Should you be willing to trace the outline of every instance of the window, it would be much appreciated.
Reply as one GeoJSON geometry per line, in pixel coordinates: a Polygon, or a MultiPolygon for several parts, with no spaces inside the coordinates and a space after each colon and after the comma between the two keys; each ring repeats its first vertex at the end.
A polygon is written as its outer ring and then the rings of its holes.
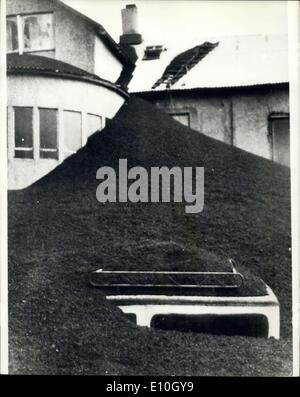
{"type": "Polygon", "coordinates": [[[80,112],[68,111],[64,111],[64,145],[65,155],[69,155],[76,152],[81,146],[82,139],[81,134],[82,127],[81,114],[80,112]]]}
{"type": "Polygon", "coordinates": [[[37,14],[33,15],[19,15],[15,17],[7,17],[7,52],[14,52],[18,51],[19,53],[37,51],[54,50],[53,18],[53,14],[37,14]]]}
{"type": "Polygon", "coordinates": [[[7,18],[7,35],[6,33],[7,41],[7,51],[10,52],[14,52],[18,50],[18,37],[17,18],[15,17],[9,17],[11,18],[7,18]]]}
{"type": "Polygon", "coordinates": [[[28,158],[33,159],[33,109],[24,107],[25,108],[14,108],[14,114],[15,136],[15,158],[28,158]]]}
{"type": "Polygon", "coordinates": [[[38,15],[32,16],[27,16],[23,17],[23,33],[24,47],[24,51],[31,51],[48,50],[53,48],[53,33],[52,14],[42,14],[38,15]]]}
{"type": "Polygon", "coordinates": [[[57,110],[53,109],[39,108],[39,117],[40,123],[39,121],[40,139],[40,158],[44,159],[47,158],[58,159],[57,129],[57,110]]]}
{"type": "Polygon", "coordinates": [[[290,138],[289,123],[289,119],[288,115],[272,115],[270,118],[270,129],[272,137],[273,153],[273,160],[283,165],[288,166],[290,165],[290,138]]]}
{"type": "Polygon", "coordinates": [[[151,322],[152,327],[165,330],[176,330],[182,332],[207,333],[218,335],[234,335],[258,337],[264,337],[268,336],[269,326],[267,317],[261,314],[250,313],[248,314],[229,314],[225,315],[207,314],[198,315],[180,314],[170,314],[154,315],[151,322]]]}
{"type": "Polygon", "coordinates": [[[189,113],[170,113],[170,116],[177,121],[182,124],[188,127],[190,126],[190,117],[189,113]]]}
{"type": "Polygon", "coordinates": [[[101,116],[96,115],[92,114],[88,114],[87,117],[87,135],[88,137],[97,131],[102,129],[102,120],[101,116]]]}

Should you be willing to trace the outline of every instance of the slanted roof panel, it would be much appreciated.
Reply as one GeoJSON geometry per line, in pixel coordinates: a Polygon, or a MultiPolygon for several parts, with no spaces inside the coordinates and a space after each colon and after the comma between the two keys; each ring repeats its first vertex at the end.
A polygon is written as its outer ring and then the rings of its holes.
{"type": "Polygon", "coordinates": [[[219,44],[206,42],[201,45],[196,46],[181,53],[174,58],[167,67],[164,72],[161,78],[156,81],[152,88],[154,89],[162,84],[167,88],[171,87],[185,75],[207,55],[211,51],[219,44]]]}

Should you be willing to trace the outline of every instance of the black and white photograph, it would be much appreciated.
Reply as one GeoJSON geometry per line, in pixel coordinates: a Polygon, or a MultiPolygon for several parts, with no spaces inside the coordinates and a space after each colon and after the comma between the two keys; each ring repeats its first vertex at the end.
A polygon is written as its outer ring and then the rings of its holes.
{"type": "MultiPolygon", "coordinates": [[[[298,377],[299,365],[299,268],[297,223],[299,214],[293,200],[298,185],[293,178],[299,171],[299,126],[295,124],[297,108],[292,101],[295,85],[292,49],[300,47],[292,33],[292,19],[300,21],[299,2],[278,1],[138,0],[1,0],[1,53],[3,77],[1,87],[2,203],[1,210],[1,354],[2,372],[14,375],[63,375],[213,377],[298,377]]],[[[123,384],[114,382],[105,390],[139,392],[139,383],[126,390],[123,384]]],[[[163,385],[173,391],[192,391],[193,383],[163,385]]]]}

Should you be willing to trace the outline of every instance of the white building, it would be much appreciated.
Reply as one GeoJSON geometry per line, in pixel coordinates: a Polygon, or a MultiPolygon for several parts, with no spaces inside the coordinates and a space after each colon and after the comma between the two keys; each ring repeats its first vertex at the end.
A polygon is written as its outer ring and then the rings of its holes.
{"type": "Polygon", "coordinates": [[[7,79],[8,105],[7,109],[8,143],[8,189],[18,189],[26,187],[53,169],[67,157],[84,145],[91,134],[103,128],[107,119],[111,119],[122,105],[128,96],[126,89],[134,68],[134,63],[128,54],[115,42],[101,25],[81,14],[57,0],[7,0],[7,79]]]}
{"type": "Polygon", "coordinates": [[[290,142],[289,127],[289,87],[288,64],[288,39],[286,35],[244,35],[240,36],[208,37],[204,38],[195,37],[191,42],[171,42],[147,43],[134,46],[139,56],[134,74],[129,86],[129,91],[147,99],[182,123],[209,136],[284,165],[289,165],[290,142]]]}

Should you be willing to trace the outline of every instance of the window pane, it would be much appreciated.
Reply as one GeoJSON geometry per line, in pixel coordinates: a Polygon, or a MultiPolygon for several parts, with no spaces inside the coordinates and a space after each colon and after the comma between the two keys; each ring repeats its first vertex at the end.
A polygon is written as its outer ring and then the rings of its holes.
{"type": "Polygon", "coordinates": [[[39,109],[40,127],[40,158],[58,158],[57,132],[57,110],[53,109],[46,109],[43,108],[39,109]]]}
{"type": "Polygon", "coordinates": [[[45,50],[53,48],[53,18],[52,14],[44,14],[40,15],[36,15],[28,16],[23,17],[23,24],[24,46],[24,50],[30,51],[45,50]]]}
{"type": "Polygon", "coordinates": [[[189,127],[189,122],[190,124],[189,118],[189,114],[185,113],[186,114],[170,114],[173,118],[174,119],[184,125],[189,127]]]}
{"type": "Polygon", "coordinates": [[[18,157],[33,158],[33,133],[32,112],[32,108],[14,108],[15,137],[15,156],[18,157]]]}
{"type": "Polygon", "coordinates": [[[272,120],[273,142],[273,148],[274,154],[273,152],[274,161],[284,165],[289,166],[290,162],[290,139],[289,122],[289,118],[280,118],[272,120]]]}
{"type": "Polygon", "coordinates": [[[266,337],[268,334],[269,327],[267,318],[263,315],[259,314],[230,314],[225,315],[207,314],[199,315],[177,314],[165,314],[152,316],[151,327],[167,330],[177,330],[183,332],[208,333],[218,335],[233,335],[261,337],[266,337]]]}
{"type": "Polygon", "coordinates": [[[101,116],[94,115],[92,114],[88,114],[87,119],[87,133],[88,137],[97,131],[102,129],[102,120],[101,116]]]}
{"type": "Polygon", "coordinates": [[[18,39],[17,22],[17,18],[15,17],[10,17],[12,18],[8,18],[6,22],[7,32],[7,37],[6,35],[7,41],[7,52],[9,52],[14,51],[18,49],[18,39]]]}
{"type": "Polygon", "coordinates": [[[70,154],[76,152],[81,146],[81,113],[77,112],[69,111],[64,111],[64,144],[65,152],[70,154]]]}
{"type": "Polygon", "coordinates": [[[15,108],[15,146],[19,148],[33,148],[33,141],[32,118],[32,108],[15,108]]]}
{"type": "Polygon", "coordinates": [[[15,158],[24,158],[33,159],[33,149],[28,150],[22,149],[24,150],[19,149],[15,149],[15,158]]]}

